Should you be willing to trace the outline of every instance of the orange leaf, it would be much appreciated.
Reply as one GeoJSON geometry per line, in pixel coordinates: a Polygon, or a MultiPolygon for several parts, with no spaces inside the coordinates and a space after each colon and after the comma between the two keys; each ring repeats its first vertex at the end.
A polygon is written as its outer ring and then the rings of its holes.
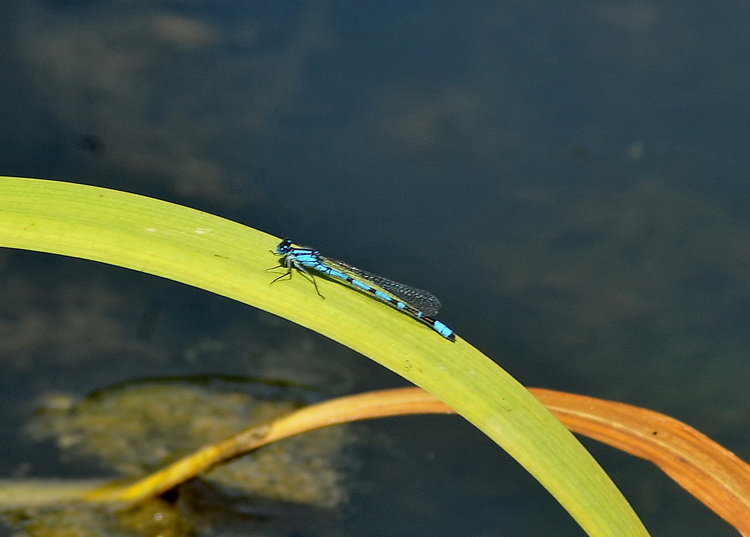
{"type": "MultiPolygon", "coordinates": [[[[679,421],[659,413],[631,405],[546,389],[530,388],[530,392],[549,408],[561,422],[573,432],[584,435],[654,463],[679,484],[745,536],[750,536],[750,466],[736,456],[701,433],[679,421]]],[[[83,497],[90,501],[138,501],[163,492],[223,461],[275,441],[319,428],[352,421],[408,414],[433,413],[453,413],[449,407],[422,389],[411,387],[359,394],[335,399],[300,409],[274,421],[249,428],[218,443],[209,446],[135,483],[124,485],[111,484],[93,491],[83,497]]]]}

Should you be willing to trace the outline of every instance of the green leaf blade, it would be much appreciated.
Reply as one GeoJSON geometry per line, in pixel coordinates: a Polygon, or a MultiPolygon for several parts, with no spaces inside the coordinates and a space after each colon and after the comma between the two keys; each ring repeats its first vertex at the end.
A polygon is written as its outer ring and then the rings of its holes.
{"type": "Polygon", "coordinates": [[[299,276],[269,285],[275,276],[266,270],[279,262],[271,252],[280,239],[216,216],[158,200],[117,191],[70,183],[0,176],[0,246],[47,252],[93,260],[161,276],[222,295],[273,313],[321,333],[373,359],[442,399],[506,450],[547,488],[591,536],[644,536],[648,534],[634,512],[598,464],[560,422],[516,380],[463,339],[450,343],[426,326],[369,297],[321,277],[318,282],[325,301],[316,294],[310,282],[299,276]]]}

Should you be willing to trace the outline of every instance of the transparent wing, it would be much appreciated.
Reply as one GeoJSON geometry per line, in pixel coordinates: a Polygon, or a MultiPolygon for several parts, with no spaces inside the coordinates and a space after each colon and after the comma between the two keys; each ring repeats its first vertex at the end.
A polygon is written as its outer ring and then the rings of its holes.
{"type": "Polygon", "coordinates": [[[339,269],[343,272],[347,272],[372,285],[395,296],[428,316],[435,316],[441,307],[441,303],[437,297],[428,291],[418,289],[402,283],[394,281],[358,268],[336,259],[325,258],[326,262],[339,269]]]}

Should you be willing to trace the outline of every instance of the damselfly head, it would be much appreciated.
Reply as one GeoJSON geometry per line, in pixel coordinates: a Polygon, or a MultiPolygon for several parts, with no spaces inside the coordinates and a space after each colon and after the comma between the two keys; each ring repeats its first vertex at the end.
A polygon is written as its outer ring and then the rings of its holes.
{"type": "Polygon", "coordinates": [[[279,255],[284,255],[288,253],[291,248],[292,242],[289,238],[284,238],[279,244],[276,248],[276,253],[279,255]]]}

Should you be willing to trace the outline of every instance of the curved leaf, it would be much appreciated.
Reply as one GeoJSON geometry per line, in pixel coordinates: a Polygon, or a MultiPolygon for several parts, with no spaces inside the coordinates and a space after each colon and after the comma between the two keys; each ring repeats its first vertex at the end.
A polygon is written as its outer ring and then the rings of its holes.
{"type": "Polygon", "coordinates": [[[423,325],[351,289],[322,279],[318,282],[325,301],[317,296],[303,277],[269,286],[267,269],[278,262],[271,252],[280,239],[210,214],[142,196],[77,184],[32,179],[0,177],[0,246],[41,251],[89,259],[150,273],[204,289],[258,307],[324,334],[378,362],[439,397],[500,445],[548,489],[590,536],[616,535],[622,537],[648,534],[615,485],[583,447],[551,413],[519,383],[466,341],[448,342],[423,325]]]}

